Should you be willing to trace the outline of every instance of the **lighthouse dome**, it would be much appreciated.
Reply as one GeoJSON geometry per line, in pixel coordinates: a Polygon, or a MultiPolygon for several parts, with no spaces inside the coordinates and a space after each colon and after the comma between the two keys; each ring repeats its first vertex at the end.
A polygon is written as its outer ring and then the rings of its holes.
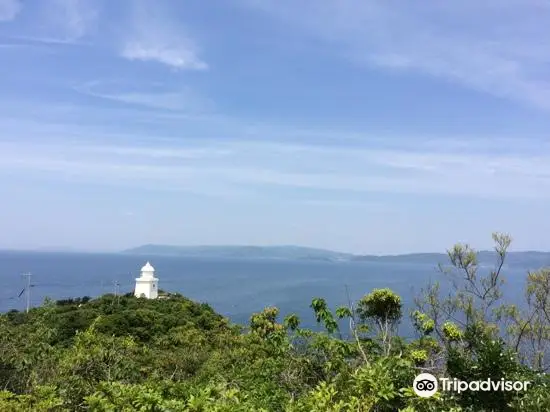
{"type": "Polygon", "coordinates": [[[147,262],[145,265],[145,266],[142,267],[141,272],[153,272],[155,271],[154,267],[149,263],[151,262],[147,262]]]}

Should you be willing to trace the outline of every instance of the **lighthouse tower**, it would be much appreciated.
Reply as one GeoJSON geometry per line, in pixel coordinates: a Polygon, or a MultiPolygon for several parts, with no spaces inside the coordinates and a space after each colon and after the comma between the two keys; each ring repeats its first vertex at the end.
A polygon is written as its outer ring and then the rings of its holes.
{"type": "Polygon", "coordinates": [[[158,296],[158,278],[154,278],[155,270],[151,264],[148,261],[145,266],[141,270],[141,276],[138,278],[136,278],[136,284],[134,294],[137,297],[144,297],[148,299],[156,299],[158,296]]]}

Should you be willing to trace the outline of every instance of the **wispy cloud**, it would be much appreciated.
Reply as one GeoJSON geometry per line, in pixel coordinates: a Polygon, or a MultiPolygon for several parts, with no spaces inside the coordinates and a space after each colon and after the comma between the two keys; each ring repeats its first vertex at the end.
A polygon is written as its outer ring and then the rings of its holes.
{"type": "Polygon", "coordinates": [[[200,147],[196,148],[190,147],[189,148],[161,147],[138,147],[115,145],[107,146],[87,145],[80,148],[89,154],[96,153],[106,155],[124,156],[145,159],[147,162],[155,159],[189,159],[207,159],[211,160],[218,159],[229,156],[233,153],[230,148],[223,149],[200,147]]]}
{"type": "MultiPolygon", "coordinates": [[[[23,22],[20,26],[15,26],[7,38],[19,45],[23,42],[47,45],[64,45],[89,44],[82,39],[94,33],[98,20],[99,14],[98,3],[92,0],[52,0],[47,2],[40,2],[26,6],[22,15],[34,23],[27,25],[23,22]]],[[[0,0],[0,20],[14,19],[22,7],[20,1],[10,0],[0,0]]]]}
{"type": "MultiPolygon", "coordinates": [[[[173,18],[173,12],[180,9],[171,4],[164,10],[163,2],[132,1],[119,4],[94,0],[52,0],[44,3],[39,2],[25,7],[25,16],[32,24],[23,23],[10,31],[8,37],[16,42],[38,43],[52,46],[67,45],[92,45],[99,50],[110,50],[119,56],[132,61],[155,62],[168,66],[175,70],[205,70],[209,67],[199,56],[199,48],[189,34],[183,29],[181,20],[173,18]]],[[[21,0],[0,0],[0,20],[13,20],[22,8],[21,0]]]]}
{"type": "Polygon", "coordinates": [[[0,0],[0,21],[9,21],[14,19],[20,11],[22,7],[20,0],[0,0]]]}
{"type": "Polygon", "coordinates": [[[99,15],[98,3],[91,0],[53,0],[43,4],[39,3],[36,7],[28,8],[29,13],[34,20],[41,21],[41,24],[34,24],[26,30],[13,37],[17,40],[48,45],[65,45],[88,44],[84,38],[94,33],[99,15]]]}
{"type": "Polygon", "coordinates": [[[62,31],[61,39],[72,41],[80,39],[93,30],[99,13],[96,7],[97,2],[89,0],[54,0],[52,9],[56,16],[51,15],[52,21],[55,21],[62,31]]]}
{"type": "Polygon", "coordinates": [[[131,24],[131,28],[126,35],[122,45],[121,56],[129,60],[148,61],[160,63],[177,70],[205,70],[209,67],[199,56],[199,51],[197,45],[182,28],[180,23],[173,22],[168,13],[164,13],[160,8],[160,4],[153,4],[138,3],[134,12],[131,24]]]}
{"type": "Polygon", "coordinates": [[[67,142],[60,144],[27,144],[0,142],[1,168],[16,174],[43,176],[48,173],[53,179],[69,176],[73,179],[123,185],[154,187],[158,189],[216,193],[220,191],[226,195],[232,192],[260,196],[277,188],[328,191],[324,200],[317,195],[312,201],[323,201],[332,199],[331,191],[339,191],[339,201],[347,202],[347,194],[363,193],[432,194],[505,199],[548,199],[550,195],[550,153],[533,153],[529,156],[495,155],[489,152],[475,153],[456,153],[419,147],[414,150],[397,149],[385,150],[362,147],[334,149],[330,147],[252,142],[248,141],[216,142],[187,141],[183,143],[139,147],[122,145],[67,142]]]}
{"type": "Polygon", "coordinates": [[[87,95],[122,103],[172,111],[177,112],[205,112],[213,109],[214,105],[212,101],[196,93],[188,87],[176,87],[173,85],[168,86],[160,83],[150,84],[143,81],[131,83],[123,81],[112,81],[96,81],[76,86],[74,89],[87,95]]]}
{"type": "Polygon", "coordinates": [[[17,48],[34,47],[36,50],[38,47],[57,46],[84,45],[88,44],[71,37],[67,37],[65,34],[57,34],[52,36],[50,35],[19,35],[9,36],[7,39],[13,43],[6,44],[17,48]],[[58,35],[62,37],[55,37],[58,35]]]}
{"type": "Polygon", "coordinates": [[[448,79],[478,90],[502,97],[518,100],[546,109],[550,109],[550,78],[548,74],[550,66],[550,29],[548,25],[550,18],[550,3],[543,0],[488,2],[469,0],[457,2],[410,2],[406,3],[382,0],[363,2],[352,0],[343,0],[338,2],[254,0],[242,0],[247,4],[286,22],[291,22],[295,27],[333,47],[334,52],[359,62],[399,71],[404,70],[420,72],[448,79]]]}
{"type": "Polygon", "coordinates": [[[153,39],[151,38],[142,37],[138,39],[129,41],[125,45],[121,55],[128,60],[155,61],[170,66],[176,69],[182,69],[203,70],[208,68],[207,64],[200,60],[197,56],[193,45],[186,39],[181,38],[177,40],[164,41],[158,38],[153,39]]]}

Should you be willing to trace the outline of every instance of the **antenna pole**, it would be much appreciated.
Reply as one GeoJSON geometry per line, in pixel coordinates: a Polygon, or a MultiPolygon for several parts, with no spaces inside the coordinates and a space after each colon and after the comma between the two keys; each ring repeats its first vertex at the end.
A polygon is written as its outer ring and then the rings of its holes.
{"type": "Polygon", "coordinates": [[[25,288],[26,296],[26,313],[28,313],[30,309],[30,305],[31,297],[30,292],[31,294],[31,280],[32,274],[30,273],[25,273],[23,276],[27,278],[27,283],[25,288]]]}

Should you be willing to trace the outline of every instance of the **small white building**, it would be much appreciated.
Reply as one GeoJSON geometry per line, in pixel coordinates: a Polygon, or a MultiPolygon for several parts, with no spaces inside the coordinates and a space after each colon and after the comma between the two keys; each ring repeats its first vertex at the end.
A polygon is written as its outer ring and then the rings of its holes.
{"type": "Polygon", "coordinates": [[[145,266],[141,270],[141,276],[138,278],[136,278],[136,284],[134,294],[137,297],[144,297],[148,299],[156,299],[158,296],[158,278],[155,278],[155,270],[151,264],[148,261],[145,266]]]}

